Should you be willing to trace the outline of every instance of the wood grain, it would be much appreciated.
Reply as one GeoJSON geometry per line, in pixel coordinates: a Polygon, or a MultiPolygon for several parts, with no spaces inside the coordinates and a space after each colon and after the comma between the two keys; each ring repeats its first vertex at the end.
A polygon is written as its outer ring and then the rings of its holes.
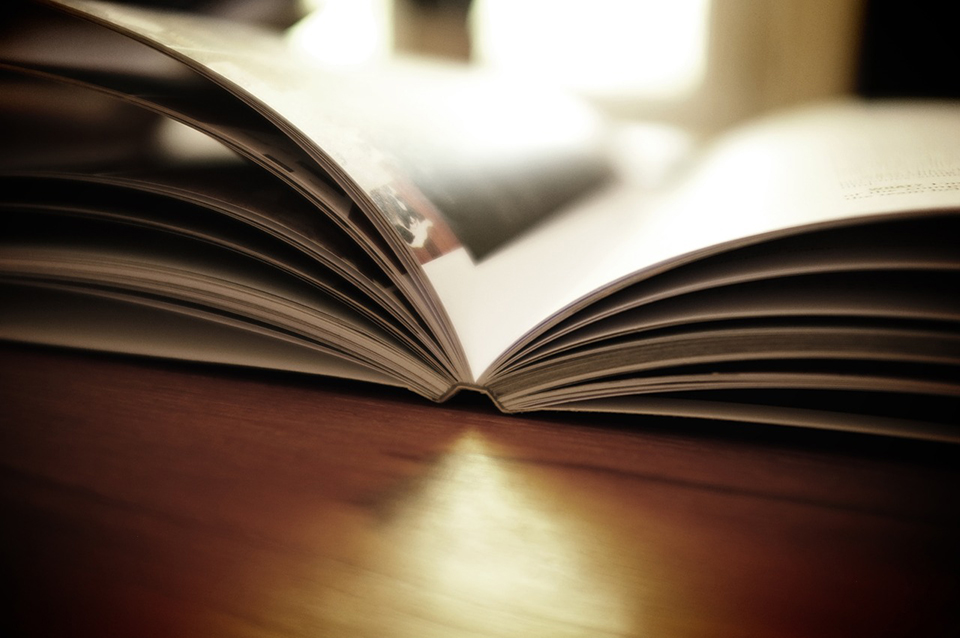
{"type": "Polygon", "coordinates": [[[955,636],[959,631],[960,452],[953,447],[870,437],[683,421],[602,417],[508,417],[475,399],[435,406],[402,392],[323,379],[156,362],[0,345],[0,567],[10,588],[7,635],[96,636],[836,636],[955,636]]]}

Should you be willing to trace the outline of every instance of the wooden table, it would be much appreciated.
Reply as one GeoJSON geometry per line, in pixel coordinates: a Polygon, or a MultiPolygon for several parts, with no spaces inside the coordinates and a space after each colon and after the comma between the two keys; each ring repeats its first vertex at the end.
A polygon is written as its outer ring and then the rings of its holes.
{"type": "Polygon", "coordinates": [[[437,406],[404,392],[322,379],[3,345],[0,349],[0,473],[2,488],[1,569],[10,590],[2,635],[103,636],[392,636],[418,638],[470,636],[960,636],[960,447],[845,434],[664,419],[499,415],[479,397],[437,406]]]}

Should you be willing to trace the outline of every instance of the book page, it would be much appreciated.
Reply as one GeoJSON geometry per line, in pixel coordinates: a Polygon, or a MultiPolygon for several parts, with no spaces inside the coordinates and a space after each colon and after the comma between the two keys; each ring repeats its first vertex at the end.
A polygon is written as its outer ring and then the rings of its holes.
{"type": "Polygon", "coordinates": [[[579,301],[580,307],[601,291],[612,291],[664,268],[714,252],[799,228],[882,214],[960,207],[960,106],[943,104],[867,103],[850,102],[807,109],[767,119],[732,132],[703,154],[692,172],[666,192],[650,193],[624,182],[566,209],[565,214],[480,263],[472,263],[463,255],[448,255],[443,263],[428,264],[427,270],[458,330],[474,374],[482,379],[484,370],[537,327],[564,315],[563,309],[579,301]]]}
{"type": "Polygon", "coordinates": [[[58,4],[125,31],[184,60],[259,109],[331,171],[347,190],[354,190],[361,208],[373,203],[374,222],[397,233],[393,238],[421,263],[461,246],[477,258],[489,253],[556,210],[558,206],[597,184],[606,174],[600,119],[586,107],[560,94],[457,67],[400,61],[387,67],[353,68],[345,71],[324,67],[274,34],[228,22],[82,0],[56,0],[58,4]]]}
{"type": "Polygon", "coordinates": [[[0,339],[190,361],[236,365],[325,375],[391,385],[403,385],[397,378],[333,353],[328,349],[246,323],[181,306],[144,298],[132,299],[97,289],[35,284],[28,287],[0,280],[0,290],[6,302],[0,313],[0,339]],[[70,313],[62,313],[63,307],[70,307],[70,313]]]}
{"type": "Polygon", "coordinates": [[[262,114],[336,181],[378,230],[400,261],[396,282],[421,313],[450,358],[459,378],[468,377],[455,329],[450,326],[445,309],[419,265],[460,250],[474,259],[483,259],[557,211],[562,205],[603,181],[608,171],[604,149],[604,125],[595,113],[569,98],[520,83],[508,83],[482,74],[436,66],[397,64],[389,68],[351,69],[346,73],[320,67],[274,34],[220,21],[83,0],[50,0],[55,4],[135,38],[184,62],[262,114]]]}

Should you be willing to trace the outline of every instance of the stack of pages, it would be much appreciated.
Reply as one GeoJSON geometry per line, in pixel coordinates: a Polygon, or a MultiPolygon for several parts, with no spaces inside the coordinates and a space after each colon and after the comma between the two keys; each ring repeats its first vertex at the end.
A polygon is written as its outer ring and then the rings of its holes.
{"type": "Polygon", "coordinates": [[[58,0],[19,7],[0,35],[0,211],[0,339],[302,372],[402,386],[438,402],[465,388],[486,392],[503,411],[558,410],[609,411],[866,431],[945,440],[960,440],[960,106],[940,103],[841,103],[764,118],[729,132],[691,156],[684,167],[656,186],[616,161],[617,132],[578,101],[521,83],[439,66],[404,64],[340,71],[320,66],[277,34],[198,17],[81,0],[58,0]]]}

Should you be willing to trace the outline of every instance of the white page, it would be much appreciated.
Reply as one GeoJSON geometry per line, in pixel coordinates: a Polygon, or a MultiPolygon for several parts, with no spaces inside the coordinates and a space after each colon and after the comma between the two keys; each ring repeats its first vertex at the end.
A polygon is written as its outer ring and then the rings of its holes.
{"type": "Polygon", "coordinates": [[[726,136],[699,161],[697,169],[668,193],[654,197],[633,186],[620,184],[576,206],[481,263],[472,264],[465,254],[454,254],[427,266],[427,272],[456,327],[474,374],[478,377],[504,351],[541,322],[592,291],[682,256],[799,226],[836,222],[865,215],[960,207],[960,106],[947,104],[871,104],[852,102],[807,109],[759,122],[726,136]]]}

